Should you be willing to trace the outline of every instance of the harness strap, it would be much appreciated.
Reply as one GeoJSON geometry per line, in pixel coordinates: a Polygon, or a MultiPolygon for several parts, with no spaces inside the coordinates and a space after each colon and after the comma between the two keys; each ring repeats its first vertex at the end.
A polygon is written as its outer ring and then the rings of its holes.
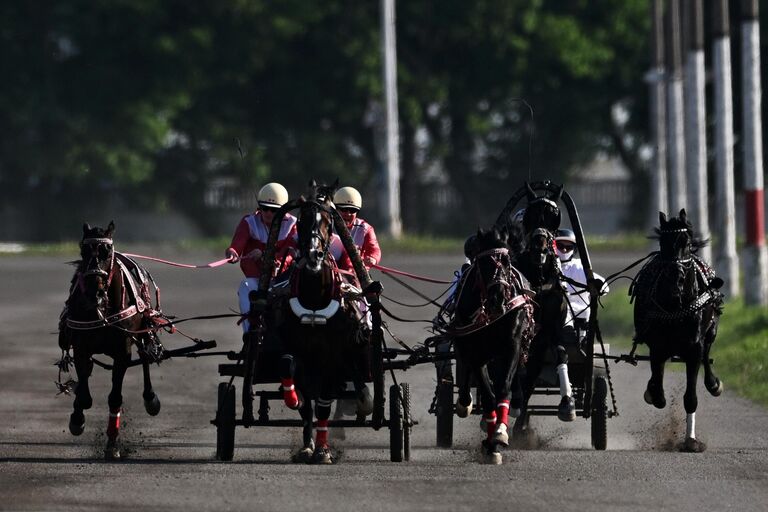
{"type": "Polygon", "coordinates": [[[136,305],[133,305],[119,312],[104,318],[92,321],[81,321],[73,320],[68,318],[66,322],[68,327],[75,330],[89,330],[102,327],[110,326],[135,315],[139,312],[136,305]]]}

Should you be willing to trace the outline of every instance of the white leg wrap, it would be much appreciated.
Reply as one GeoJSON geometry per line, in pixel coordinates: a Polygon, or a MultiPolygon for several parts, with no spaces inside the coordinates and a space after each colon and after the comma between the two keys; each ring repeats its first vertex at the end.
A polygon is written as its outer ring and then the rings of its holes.
{"type": "Polygon", "coordinates": [[[695,433],[695,413],[691,413],[686,415],[686,438],[690,438],[694,439],[696,438],[695,433]]]}
{"type": "Polygon", "coordinates": [[[560,392],[561,396],[571,396],[572,390],[568,374],[568,369],[567,364],[561,364],[557,366],[557,371],[560,387],[560,392]]]}
{"type": "MultiPolygon", "coordinates": [[[[238,290],[238,296],[240,312],[244,314],[249,312],[250,308],[250,302],[249,295],[250,291],[254,291],[258,290],[259,284],[259,280],[255,278],[245,278],[241,283],[238,290]]],[[[246,332],[249,330],[249,322],[245,319],[242,323],[243,331],[246,332]]]]}

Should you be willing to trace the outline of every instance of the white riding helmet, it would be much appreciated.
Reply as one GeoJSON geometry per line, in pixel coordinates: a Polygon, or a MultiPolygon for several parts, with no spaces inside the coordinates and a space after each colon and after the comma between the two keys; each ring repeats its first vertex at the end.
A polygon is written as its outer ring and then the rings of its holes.
{"type": "Polygon", "coordinates": [[[555,251],[559,259],[563,262],[570,261],[573,257],[575,252],[576,240],[575,233],[569,229],[559,229],[556,234],[555,239],[555,251]],[[573,249],[564,252],[561,247],[570,245],[573,249]]]}
{"type": "Polygon", "coordinates": [[[358,190],[352,187],[346,186],[348,187],[343,187],[336,192],[334,196],[334,202],[337,207],[346,208],[355,208],[360,211],[362,204],[362,197],[358,190]]]}
{"type": "Polygon", "coordinates": [[[258,193],[257,198],[258,205],[273,208],[278,208],[284,205],[288,200],[288,193],[285,187],[278,183],[272,182],[263,186],[258,193]]]}

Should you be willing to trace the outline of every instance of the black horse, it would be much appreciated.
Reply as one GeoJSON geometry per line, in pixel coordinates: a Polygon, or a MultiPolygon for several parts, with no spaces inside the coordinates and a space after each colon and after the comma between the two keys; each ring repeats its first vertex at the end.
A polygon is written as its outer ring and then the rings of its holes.
{"type": "Polygon", "coordinates": [[[470,376],[475,375],[481,382],[480,395],[488,437],[483,441],[485,463],[500,464],[502,460],[500,449],[509,445],[508,422],[512,380],[529,341],[533,329],[532,306],[524,291],[527,287],[524,278],[513,266],[506,230],[493,229],[486,231],[479,230],[472,242],[469,251],[474,263],[463,274],[457,289],[455,301],[455,315],[448,331],[453,338],[458,360],[468,370],[458,374],[459,395],[455,410],[460,417],[466,417],[471,411],[470,376]]]}
{"type": "Polygon", "coordinates": [[[142,362],[144,381],[143,399],[146,411],[152,416],[160,412],[160,402],[152,387],[148,365],[162,357],[163,349],[153,330],[147,328],[152,321],[150,313],[154,312],[149,294],[149,275],[131,260],[113,249],[114,222],[105,229],[84,224],[80,250],[81,260],[74,262],[77,266],[59,326],[59,344],[68,361],[68,352],[71,347],[78,380],[75,390],[74,410],[70,417],[69,430],[75,437],[83,433],[85,425],[84,410],[92,408],[92,399],[88,385],[94,364],[92,358],[93,354],[104,354],[112,358],[112,388],[108,397],[109,413],[105,458],[111,460],[120,459],[119,435],[123,380],[131,358],[131,346],[136,345],[142,362]]]}
{"type": "Polygon", "coordinates": [[[659,241],[660,250],[638,273],[630,290],[634,303],[635,343],[646,343],[649,348],[651,375],[644,397],[646,402],[658,408],[665,408],[666,402],[663,386],[664,365],[673,355],[685,360],[687,384],[683,400],[687,416],[686,438],[681,448],[685,451],[701,452],[707,447],[695,437],[695,414],[697,407],[696,380],[700,366],[704,365],[704,381],[706,389],[714,396],[719,396],[723,389],[722,383],[712,371],[709,354],[717,333],[719,318],[722,312],[723,296],[719,289],[724,284],[710,266],[696,255],[696,250],[707,243],[694,237],[692,225],[687,219],[686,212],[682,209],[677,217],[667,219],[664,213],[659,214],[660,226],[654,230],[659,241]]]}
{"type": "Polygon", "coordinates": [[[561,399],[558,409],[558,418],[563,421],[573,421],[575,417],[575,402],[572,395],[567,366],[568,360],[563,338],[563,327],[566,321],[568,303],[566,293],[563,287],[559,261],[554,251],[554,234],[560,225],[561,215],[557,203],[562,193],[562,188],[539,197],[526,183],[527,205],[521,218],[509,218],[510,227],[521,224],[525,235],[525,248],[513,262],[529,282],[535,297],[534,317],[536,322],[537,332],[531,344],[529,358],[524,370],[514,384],[523,397],[513,400],[513,406],[520,406],[519,415],[515,422],[515,431],[522,433],[527,432],[529,420],[527,406],[549,351],[554,351],[560,385],[561,399]]]}
{"type": "Polygon", "coordinates": [[[335,187],[317,186],[312,183],[307,197],[300,201],[297,226],[299,256],[293,267],[290,285],[291,295],[283,304],[278,332],[286,352],[282,360],[281,377],[286,405],[293,409],[298,408],[304,421],[304,447],[297,455],[298,460],[321,464],[333,463],[333,457],[328,442],[328,427],[331,405],[344,389],[349,376],[356,380],[355,389],[364,389],[360,379],[364,372],[354,371],[366,341],[361,334],[363,325],[351,302],[343,299],[344,280],[335,263],[331,246],[334,226],[331,201],[335,187]],[[312,401],[317,420],[316,437],[313,442],[313,416],[312,401]]]}

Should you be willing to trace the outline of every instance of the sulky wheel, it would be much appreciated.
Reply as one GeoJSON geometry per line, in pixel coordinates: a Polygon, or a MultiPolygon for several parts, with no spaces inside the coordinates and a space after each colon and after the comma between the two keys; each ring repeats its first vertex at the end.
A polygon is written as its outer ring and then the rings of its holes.
{"type": "Polygon", "coordinates": [[[452,381],[443,380],[438,385],[437,391],[436,414],[436,443],[438,447],[448,448],[452,447],[453,435],[454,397],[454,387],[452,381]]]}
{"type": "Polygon", "coordinates": [[[402,423],[403,427],[403,460],[408,461],[410,460],[410,438],[412,425],[411,410],[411,399],[409,385],[408,383],[400,383],[403,411],[403,419],[402,423]]]}
{"type": "Polygon", "coordinates": [[[402,462],[403,458],[404,431],[403,428],[403,404],[401,400],[400,387],[393,384],[390,388],[390,416],[389,420],[390,442],[390,457],[392,462],[402,462]]]}
{"type": "Polygon", "coordinates": [[[607,420],[608,416],[607,395],[608,386],[605,375],[599,375],[594,379],[593,394],[591,404],[591,438],[592,444],[596,450],[605,450],[607,446],[607,420]]]}
{"type": "Polygon", "coordinates": [[[216,416],[217,434],[217,442],[216,459],[224,461],[230,461],[233,459],[234,449],[236,416],[235,403],[235,386],[228,383],[220,383],[218,389],[218,408],[216,416]]]}

